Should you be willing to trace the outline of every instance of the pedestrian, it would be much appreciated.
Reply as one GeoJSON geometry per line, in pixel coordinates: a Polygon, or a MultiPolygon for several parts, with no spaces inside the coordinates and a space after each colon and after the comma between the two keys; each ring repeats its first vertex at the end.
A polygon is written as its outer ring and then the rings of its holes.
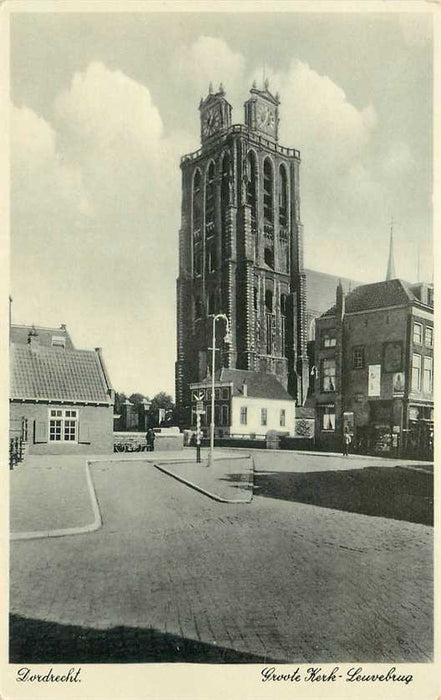
{"type": "Polygon", "coordinates": [[[203,434],[201,430],[197,430],[196,435],[196,461],[197,463],[201,463],[201,443],[203,436],[203,434]]]}
{"type": "Polygon", "coordinates": [[[343,436],[343,456],[348,456],[349,451],[349,447],[351,443],[351,436],[348,430],[346,429],[343,436]]]}
{"type": "Polygon", "coordinates": [[[147,450],[148,451],[154,451],[154,448],[155,434],[152,428],[149,428],[146,434],[147,450]]]}

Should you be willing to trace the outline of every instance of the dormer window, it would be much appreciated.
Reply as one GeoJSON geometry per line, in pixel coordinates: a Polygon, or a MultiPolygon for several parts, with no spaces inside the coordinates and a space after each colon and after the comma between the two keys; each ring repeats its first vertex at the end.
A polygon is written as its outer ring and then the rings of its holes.
{"type": "Polygon", "coordinates": [[[66,340],[64,336],[52,336],[52,347],[59,347],[64,349],[66,344],[66,340]]]}

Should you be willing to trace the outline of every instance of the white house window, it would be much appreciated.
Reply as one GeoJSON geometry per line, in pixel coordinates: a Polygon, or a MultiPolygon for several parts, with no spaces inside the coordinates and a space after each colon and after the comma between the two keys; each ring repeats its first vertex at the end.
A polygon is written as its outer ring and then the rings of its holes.
{"type": "Polygon", "coordinates": [[[267,424],[267,408],[262,408],[261,411],[261,424],[262,426],[266,426],[267,424]]]}
{"type": "Polygon", "coordinates": [[[285,427],[286,423],[286,411],[285,409],[281,409],[280,412],[280,427],[285,427]]]}
{"type": "Polygon", "coordinates": [[[245,406],[241,406],[240,409],[240,424],[243,425],[247,425],[247,407],[245,406]]]}
{"type": "Polygon", "coordinates": [[[325,406],[323,410],[322,429],[324,430],[335,431],[335,405],[325,406]]]}
{"type": "Polygon", "coordinates": [[[425,345],[430,348],[433,347],[433,328],[429,326],[426,326],[425,333],[425,345]]]}
{"type": "Polygon", "coordinates": [[[422,324],[414,322],[413,335],[413,342],[416,344],[421,345],[423,340],[423,328],[422,324]]]}
{"type": "Polygon", "coordinates": [[[49,441],[72,442],[76,442],[78,438],[78,411],[73,409],[50,409],[49,420],[49,441]]]}
{"type": "Polygon", "coordinates": [[[428,393],[432,393],[433,389],[433,358],[428,356],[424,357],[424,392],[428,393]]]}
{"type": "Polygon", "coordinates": [[[421,355],[414,353],[412,360],[412,389],[416,391],[421,391],[421,379],[422,359],[421,355]]]}

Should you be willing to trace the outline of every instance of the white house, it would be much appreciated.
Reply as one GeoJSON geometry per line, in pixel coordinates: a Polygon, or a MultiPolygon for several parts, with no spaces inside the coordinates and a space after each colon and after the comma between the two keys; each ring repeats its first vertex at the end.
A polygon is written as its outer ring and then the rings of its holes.
{"type": "MultiPolygon", "coordinates": [[[[273,374],[243,370],[223,368],[215,374],[215,434],[220,437],[227,435],[246,438],[265,436],[270,430],[292,436],[295,429],[295,402],[273,374]]],[[[201,425],[206,433],[211,421],[211,402],[212,380],[208,377],[203,381],[191,384],[193,416],[192,424],[196,425],[196,400],[202,401],[205,412],[202,416],[201,425]]]]}

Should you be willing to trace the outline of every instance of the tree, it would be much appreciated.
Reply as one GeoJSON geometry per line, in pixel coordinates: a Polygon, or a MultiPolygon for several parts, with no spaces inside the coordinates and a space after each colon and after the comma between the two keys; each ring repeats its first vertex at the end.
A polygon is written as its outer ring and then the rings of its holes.
{"type": "Polygon", "coordinates": [[[129,396],[129,400],[135,405],[140,404],[144,399],[148,401],[149,401],[149,398],[141,393],[134,393],[129,396]]]}
{"type": "Polygon", "coordinates": [[[127,397],[126,397],[125,393],[121,392],[115,392],[115,398],[114,411],[117,415],[121,413],[121,407],[126,400],[127,397]]]}
{"type": "Polygon", "coordinates": [[[156,425],[163,423],[169,424],[173,424],[173,417],[174,403],[172,397],[165,392],[160,392],[154,396],[151,402],[150,415],[154,418],[156,425]],[[162,418],[160,420],[160,414],[162,414],[162,418]]]}

